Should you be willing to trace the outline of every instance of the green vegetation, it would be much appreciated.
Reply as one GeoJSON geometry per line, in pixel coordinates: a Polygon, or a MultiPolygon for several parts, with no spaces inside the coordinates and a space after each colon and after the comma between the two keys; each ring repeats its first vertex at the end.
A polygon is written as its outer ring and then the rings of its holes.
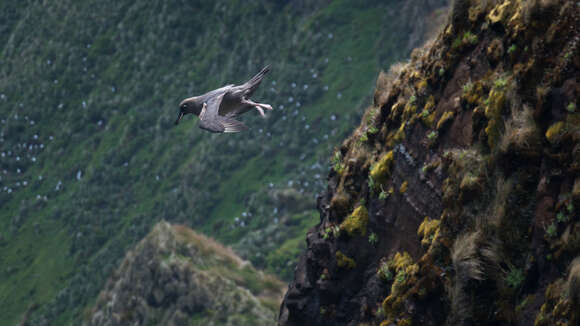
{"type": "Polygon", "coordinates": [[[327,240],[327,238],[328,240],[332,231],[333,230],[329,227],[328,227],[326,228],[325,228],[323,233],[322,235],[323,239],[327,240]]]}
{"type": "Polygon", "coordinates": [[[494,87],[501,89],[506,87],[507,85],[508,80],[506,76],[502,76],[498,78],[494,81],[494,87]]]}
{"type": "Polygon", "coordinates": [[[368,141],[368,137],[367,132],[364,132],[360,137],[360,139],[359,137],[360,142],[364,142],[368,141]]]}
{"type": "Polygon", "coordinates": [[[441,117],[437,124],[437,128],[438,130],[444,127],[447,123],[453,119],[454,115],[455,115],[453,111],[446,111],[441,117]]]}
{"type": "Polygon", "coordinates": [[[556,236],[557,232],[557,225],[555,223],[551,223],[546,229],[546,233],[548,237],[552,238],[556,236]]]}
{"type": "Polygon", "coordinates": [[[525,277],[524,273],[519,269],[515,267],[510,268],[510,269],[505,277],[505,280],[508,285],[509,286],[513,288],[519,288],[523,281],[524,281],[525,277]]]}
{"type": "Polygon", "coordinates": [[[408,189],[408,181],[404,180],[399,189],[399,192],[402,193],[406,193],[408,189]]]}
{"type": "Polygon", "coordinates": [[[332,163],[332,167],[339,175],[343,173],[345,168],[345,164],[342,161],[342,156],[340,152],[341,151],[336,151],[332,157],[331,162],[332,163]]]}
{"type": "Polygon", "coordinates": [[[421,238],[421,244],[425,246],[430,245],[434,238],[438,235],[440,226],[440,220],[436,219],[430,219],[427,215],[423,221],[420,225],[417,231],[417,235],[421,238]]]}
{"type": "Polygon", "coordinates": [[[560,121],[555,123],[549,127],[545,134],[545,136],[550,143],[555,144],[559,142],[563,134],[567,133],[567,127],[565,122],[564,121],[560,121]]]}
{"type": "Polygon", "coordinates": [[[468,31],[463,34],[463,41],[464,43],[475,44],[478,42],[478,36],[468,31]]]}
{"type": "Polygon", "coordinates": [[[373,232],[373,233],[370,234],[368,238],[369,243],[374,246],[375,245],[377,244],[379,240],[377,234],[373,232]]]}
{"type": "Polygon", "coordinates": [[[561,211],[557,213],[556,217],[558,222],[563,223],[563,222],[567,222],[569,219],[569,217],[563,212],[561,211]]]}
{"type": "Polygon", "coordinates": [[[383,189],[381,187],[381,192],[379,194],[378,198],[381,200],[386,200],[389,196],[390,194],[383,189]]]}
{"type": "Polygon", "coordinates": [[[396,277],[395,276],[395,281],[399,283],[404,283],[407,278],[406,270],[402,269],[398,271],[396,277]]]}
{"type": "Polygon", "coordinates": [[[392,280],[393,278],[393,274],[390,270],[387,262],[382,262],[377,272],[380,278],[383,280],[388,282],[392,280]]]}
{"type": "Polygon", "coordinates": [[[436,131],[431,131],[427,136],[427,137],[429,140],[433,140],[437,138],[438,136],[438,132],[436,131]]]}
{"type": "Polygon", "coordinates": [[[332,236],[335,238],[337,238],[340,232],[340,228],[338,226],[334,225],[325,228],[323,233],[322,235],[323,239],[327,240],[328,239],[332,236]]]}
{"type": "Polygon", "coordinates": [[[340,224],[340,229],[346,232],[349,236],[353,236],[357,233],[363,236],[366,235],[366,232],[368,220],[368,211],[364,205],[360,205],[355,208],[353,212],[340,224]]]}
{"type": "Polygon", "coordinates": [[[468,93],[472,91],[473,89],[473,83],[471,82],[469,82],[465,84],[462,89],[463,89],[463,93],[468,93]]]}
{"type": "Polygon", "coordinates": [[[203,235],[197,233],[182,225],[172,225],[163,221],[156,224],[152,231],[129,252],[125,256],[122,262],[112,275],[110,281],[124,286],[109,286],[101,291],[89,314],[101,318],[101,322],[87,323],[92,325],[110,322],[117,316],[122,315],[124,324],[135,324],[142,320],[149,320],[156,324],[174,324],[176,320],[183,320],[189,318],[204,325],[219,323],[232,324],[271,325],[280,302],[280,296],[285,287],[284,283],[272,276],[260,272],[236,255],[228,248],[203,235]],[[178,286],[167,286],[167,282],[157,280],[183,280],[188,279],[178,286]],[[109,305],[113,297],[127,298],[131,296],[132,300],[118,300],[114,306],[109,305]],[[197,303],[194,310],[185,308],[188,300],[197,303]],[[138,311],[133,310],[135,301],[141,302],[142,309],[138,311]],[[147,261],[147,272],[143,273],[143,261],[147,261]]]}
{"type": "Polygon", "coordinates": [[[356,267],[356,262],[351,258],[347,256],[340,251],[337,251],[335,254],[337,262],[338,267],[340,267],[346,269],[352,269],[356,267]]]}
{"type": "Polygon", "coordinates": [[[375,182],[371,174],[370,176],[369,174],[368,179],[368,183],[367,181],[369,189],[373,190],[375,187],[375,182]]]}
{"type": "Polygon", "coordinates": [[[382,156],[381,159],[372,166],[369,175],[369,177],[373,179],[374,182],[381,184],[387,181],[390,176],[390,170],[392,165],[393,159],[393,151],[391,150],[382,156]]]}

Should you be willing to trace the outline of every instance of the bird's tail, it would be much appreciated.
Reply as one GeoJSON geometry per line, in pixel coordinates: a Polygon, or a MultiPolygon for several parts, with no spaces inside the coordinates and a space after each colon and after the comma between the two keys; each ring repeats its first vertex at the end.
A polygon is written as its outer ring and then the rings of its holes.
{"type": "Polygon", "coordinates": [[[252,94],[255,90],[259,85],[264,77],[270,70],[270,65],[266,65],[262,70],[249,80],[246,83],[247,94],[252,94]]]}

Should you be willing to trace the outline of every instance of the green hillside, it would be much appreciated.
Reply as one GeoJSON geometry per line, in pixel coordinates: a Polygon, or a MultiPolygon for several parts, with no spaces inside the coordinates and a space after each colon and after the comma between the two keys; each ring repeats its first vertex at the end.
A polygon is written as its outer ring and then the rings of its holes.
{"type": "MultiPolygon", "coordinates": [[[[33,324],[70,324],[91,303],[128,248],[149,232],[153,224],[162,219],[188,225],[230,246],[256,266],[289,280],[297,254],[304,247],[304,232],[318,220],[315,210],[316,194],[323,189],[331,151],[358,123],[379,70],[404,57],[423,37],[425,28],[422,17],[435,8],[415,1],[317,1],[306,4],[301,1],[142,1],[65,0],[59,1],[0,1],[0,305],[1,325],[15,325],[25,317],[33,324]],[[272,64],[272,69],[254,98],[276,107],[265,120],[252,111],[242,118],[252,130],[234,135],[213,135],[200,130],[190,115],[177,128],[173,124],[180,100],[232,82],[239,83],[252,76],[265,64],[272,64]]],[[[446,1],[430,1],[434,6],[446,1]]]]}

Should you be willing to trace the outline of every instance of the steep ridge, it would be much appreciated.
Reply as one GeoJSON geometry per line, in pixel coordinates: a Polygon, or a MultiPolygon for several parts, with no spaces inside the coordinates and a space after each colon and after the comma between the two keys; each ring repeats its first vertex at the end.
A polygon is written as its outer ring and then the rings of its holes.
{"type": "Polygon", "coordinates": [[[153,229],[133,250],[129,251],[120,266],[108,280],[104,290],[100,293],[95,306],[88,315],[86,325],[208,325],[213,324],[236,325],[274,325],[276,318],[275,311],[282,298],[283,283],[274,277],[257,271],[247,261],[243,261],[229,249],[202,235],[182,225],[171,225],[166,222],[159,222],[153,229]]]}
{"type": "Polygon", "coordinates": [[[307,238],[308,247],[299,262],[280,311],[279,325],[577,325],[580,321],[580,243],[578,235],[580,228],[580,150],[579,75],[580,8],[575,1],[457,1],[453,5],[445,28],[434,41],[414,51],[408,64],[395,66],[378,77],[373,106],[364,115],[360,126],[333,155],[327,190],[318,200],[320,223],[309,231],[307,238]]]}

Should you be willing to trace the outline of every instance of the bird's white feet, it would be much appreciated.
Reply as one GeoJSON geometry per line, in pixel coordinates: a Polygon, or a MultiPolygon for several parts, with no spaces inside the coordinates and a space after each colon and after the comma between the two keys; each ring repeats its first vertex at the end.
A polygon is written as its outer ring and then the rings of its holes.
{"type": "Polygon", "coordinates": [[[273,110],[272,106],[267,104],[260,104],[260,106],[263,106],[261,107],[267,110],[273,110]]]}
{"type": "Polygon", "coordinates": [[[273,110],[272,106],[267,104],[260,103],[254,102],[249,99],[244,99],[243,98],[242,103],[251,105],[255,107],[258,111],[262,117],[265,117],[264,109],[267,110],[273,110]]]}
{"type": "Polygon", "coordinates": [[[272,108],[271,106],[266,104],[256,103],[256,108],[259,112],[262,117],[265,117],[265,114],[263,109],[270,110],[272,110],[272,108]]]}

